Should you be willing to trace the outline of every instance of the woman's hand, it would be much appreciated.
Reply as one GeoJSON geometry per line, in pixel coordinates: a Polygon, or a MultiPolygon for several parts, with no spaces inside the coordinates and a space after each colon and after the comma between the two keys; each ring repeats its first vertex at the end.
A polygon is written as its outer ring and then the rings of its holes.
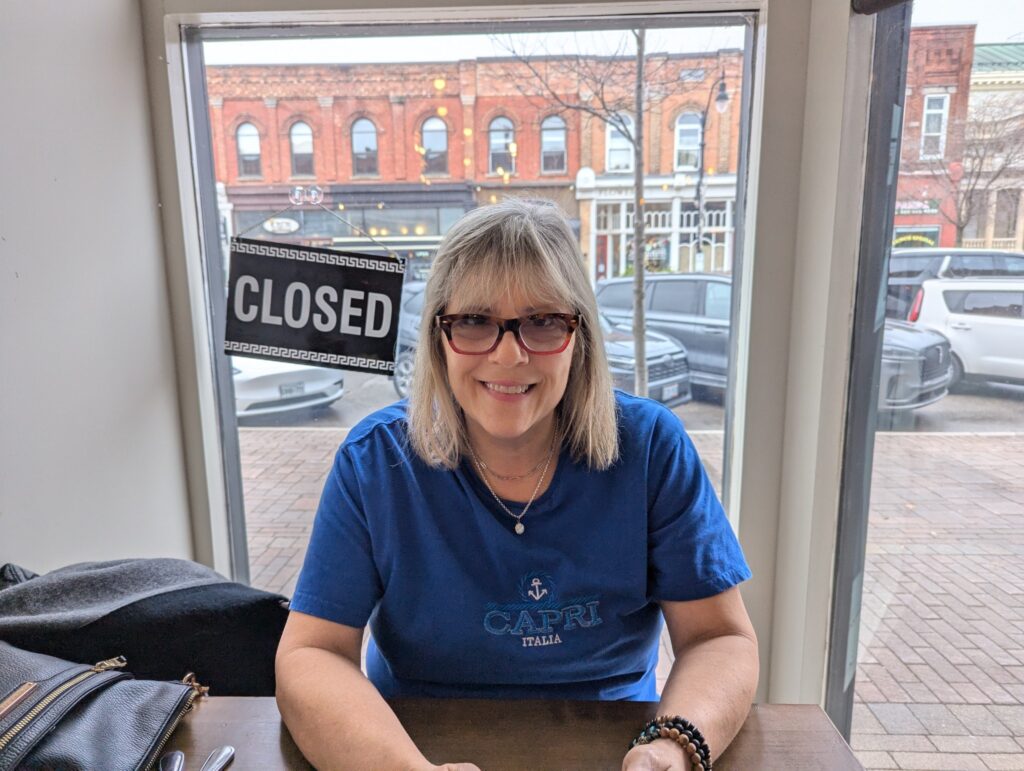
{"type": "Polygon", "coordinates": [[[652,741],[651,743],[634,747],[625,755],[622,766],[622,771],[692,771],[692,765],[681,746],[674,741],[665,739],[652,741]]]}
{"type": "Polygon", "coordinates": [[[472,763],[445,763],[447,764],[433,765],[429,767],[435,771],[481,771],[478,766],[472,763]]]}

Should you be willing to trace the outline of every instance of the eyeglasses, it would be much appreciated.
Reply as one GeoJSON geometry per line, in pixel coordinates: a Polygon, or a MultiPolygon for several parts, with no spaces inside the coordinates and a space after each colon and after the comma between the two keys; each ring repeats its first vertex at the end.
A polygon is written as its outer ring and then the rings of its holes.
{"type": "Polygon", "coordinates": [[[579,314],[553,313],[540,313],[517,318],[503,319],[498,317],[476,314],[452,314],[436,316],[436,322],[447,338],[452,349],[457,353],[469,355],[488,354],[497,348],[504,332],[511,331],[520,347],[530,353],[544,355],[560,353],[566,349],[574,332],[580,324],[581,318],[579,314]]]}

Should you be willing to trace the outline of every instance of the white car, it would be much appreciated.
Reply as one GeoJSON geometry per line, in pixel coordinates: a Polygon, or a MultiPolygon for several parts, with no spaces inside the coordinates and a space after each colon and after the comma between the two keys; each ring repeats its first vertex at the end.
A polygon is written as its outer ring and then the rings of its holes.
{"type": "Polygon", "coordinates": [[[949,339],[953,356],[953,384],[962,379],[995,380],[1024,383],[1024,279],[993,278],[972,280],[958,279],[935,279],[924,281],[913,300],[908,319],[916,326],[938,331],[949,339]]]}
{"type": "Polygon", "coordinates": [[[342,371],[336,369],[237,356],[229,358],[232,367],[237,417],[244,417],[262,415],[318,406],[327,406],[343,396],[344,384],[342,371]]]}

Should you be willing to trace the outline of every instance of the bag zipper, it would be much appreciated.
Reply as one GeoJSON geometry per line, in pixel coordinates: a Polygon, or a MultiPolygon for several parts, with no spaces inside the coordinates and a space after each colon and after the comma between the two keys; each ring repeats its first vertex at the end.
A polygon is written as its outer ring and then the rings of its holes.
{"type": "Polygon", "coordinates": [[[157,761],[170,738],[185,715],[192,710],[196,699],[208,693],[209,688],[201,685],[196,679],[194,674],[190,672],[181,680],[183,684],[188,685],[192,689],[187,698],[184,707],[171,722],[160,739],[149,763],[144,767],[143,771],[150,771],[157,761]]]}
{"type": "Polygon", "coordinates": [[[11,741],[54,701],[67,691],[96,674],[126,666],[127,662],[123,655],[118,657],[99,662],[89,669],[62,683],[47,694],[13,726],[0,737],[0,751],[4,750],[11,741]]]}

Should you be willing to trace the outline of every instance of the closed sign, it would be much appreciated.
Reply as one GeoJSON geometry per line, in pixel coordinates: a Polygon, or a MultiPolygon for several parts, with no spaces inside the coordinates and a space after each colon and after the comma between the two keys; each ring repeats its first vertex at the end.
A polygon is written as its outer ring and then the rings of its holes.
{"type": "Polygon", "coordinates": [[[385,374],[392,374],[405,260],[240,238],[232,240],[225,346],[225,353],[385,374]]]}

